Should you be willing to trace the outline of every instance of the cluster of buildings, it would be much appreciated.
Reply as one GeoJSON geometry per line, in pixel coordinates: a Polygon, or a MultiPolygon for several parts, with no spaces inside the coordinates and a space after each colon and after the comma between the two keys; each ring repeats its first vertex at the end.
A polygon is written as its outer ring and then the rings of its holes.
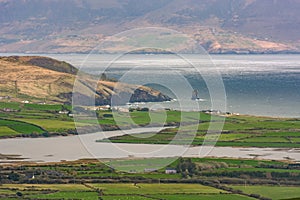
{"type": "Polygon", "coordinates": [[[225,112],[223,112],[219,110],[203,110],[201,111],[207,114],[215,115],[226,116],[236,115],[237,116],[241,114],[237,113],[225,112]]]}
{"type": "Polygon", "coordinates": [[[5,100],[10,99],[10,96],[0,96],[0,100],[5,100]]]}

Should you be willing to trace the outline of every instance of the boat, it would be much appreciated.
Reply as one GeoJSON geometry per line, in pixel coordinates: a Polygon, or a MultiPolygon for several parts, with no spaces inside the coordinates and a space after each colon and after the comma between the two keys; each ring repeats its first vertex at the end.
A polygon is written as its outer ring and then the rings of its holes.
{"type": "Polygon", "coordinates": [[[194,100],[199,101],[200,99],[199,95],[199,91],[195,89],[194,89],[192,93],[192,95],[191,99],[194,100]]]}

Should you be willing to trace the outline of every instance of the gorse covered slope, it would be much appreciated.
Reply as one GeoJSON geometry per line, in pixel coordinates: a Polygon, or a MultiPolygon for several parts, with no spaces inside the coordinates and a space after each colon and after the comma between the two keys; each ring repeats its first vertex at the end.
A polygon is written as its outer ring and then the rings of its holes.
{"type": "MultiPolygon", "coordinates": [[[[0,57],[0,75],[1,79],[0,84],[0,96],[7,96],[14,101],[20,101],[25,100],[35,102],[44,102],[71,103],[74,82],[76,77],[77,69],[71,65],[65,62],[55,60],[51,58],[35,56],[12,56],[10,57],[0,57]]],[[[131,95],[130,101],[161,101],[170,100],[170,98],[157,91],[147,87],[142,86],[138,87],[130,84],[105,81],[98,81],[96,78],[84,73],[84,81],[77,86],[81,88],[82,93],[79,93],[83,99],[88,100],[90,96],[95,94],[95,100],[97,105],[110,104],[112,95],[116,95],[117,103],[127,103],[121,101],[122,97],[121,95],[131,95]],[[95,90],[89,85],[95,85],[95,90]],[[117,85],[118,87],[114,90],[117,85]]]]}

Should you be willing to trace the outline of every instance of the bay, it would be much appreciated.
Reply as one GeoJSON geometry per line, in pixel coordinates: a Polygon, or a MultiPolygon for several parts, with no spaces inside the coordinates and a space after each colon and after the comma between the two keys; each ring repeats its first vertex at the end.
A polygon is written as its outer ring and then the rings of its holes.
{"type": "MultiPolygon", "coordinates": [[[[204,100],[199,103],[202,110],[211,109],[211,98],[210,93],[215,91],[209,91],[203,76],[214,79],[220,76],[224,84],[226,99],[226,105],[220,108],[226,107],[226,111],[237,113],[254,115],[280,117],[300,117],[300,55],[212,55],[211,57],[200,55],[183,55],[184,58],[174,55],[129,55],[118,57],[115,55],[86,55],[82,54],[64,55],[45,55],[62,60],[65,60],[82,69],[91,73],[104,72],[110,77],[118,79],[122,78],[122,76],[130,74],[129,78],[134,79],[134,83],[145,82],[150,83],[154,76],[156,81],[165,83],[169,80],[171,82],[174,76],[184,76],[191,85],[192,88],[199,91],[199,97],[204,100]],[[194,66],[189,65],[185,60],[191,61],[194,66]]],[[[181,90],[182,85],[179,81],[175,87],[184,94],[182,99],[188,101],[191,97],[191,92],[184,93],[184,89],[181,90]]],[[[150,85],[172,96],[169,90],[154,84],[150,85]]],[[[178,103],[168,102],[162,106],[177,108],[178,103]]]]}
{"type": "MultiPolygon", "coordinates": [[[[199,90],[199,97],[202,101],[199,102],[199,109],[204,110],[212,108],[211,93],[216,91],[209,91],[207,84],[203,77],[214,79],[220,77],[224,85],[226,102],[219,102],[221,110],[235,113],[264,116],[281,117],[300,117],[300,55],[211,55],[213,56],[187,54],[182,56],[174,55],[117,55],[95,54],[90,55],[84,54],[38,54],[44,56],[48,56],[57,59],[66,61],[83,70],[95,74],[105,72],[105,74],[111,78],[119,79],[135,83],[150,83],[147,85],[158,89],[176,99],[176,94],[182,96],[177,98],[182,100],[182,106],[193,104],[190,100],[192,95],[192,91],[186,91],[181,82],[175,82],[174,76],[178,77],[183,76],[188,82],[192,89],[199,90]],[[175,95],[170,90],[154,82],[161,82],[176,88],[175,95]],[[190,65],[187,61],[191,61],[195,65],[190,65]]],[[[178,109],[179,102],[165,102],[158,105],[151,103],[136,106],[163,107],[167,107],[178,109]]],[[[0,55],[4,56],[13,55],[25,55],[21,54],[8,53],[0,55]]]]}

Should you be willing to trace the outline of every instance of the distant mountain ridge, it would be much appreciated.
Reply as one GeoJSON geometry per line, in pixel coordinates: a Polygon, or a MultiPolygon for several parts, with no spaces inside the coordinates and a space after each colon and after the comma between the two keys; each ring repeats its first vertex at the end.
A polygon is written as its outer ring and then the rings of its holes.
{"type": "Polygon", "coordinates": [[[78,52],[87,53],[101,41],[108,36],[132,28],[150,26],[166,27],[178,30],[191,36],[211,53],[288,53],[299,52],[300,46],[300,1],[296,0],[186,0],[154,0],[148,1],[128,0],[5,0],[0,0],[0,52],[57,53],[78,52]]]}
{"type": "MultiPolygon", "coordinates": [[[[71,65],[65,62],[46,57],[34,56],[11,56],[9,57],[0,57],[0,78],[0,96],[5,98],[6,100],[8,96],[11,101],[28,101],[38,103],[44,102],[49,103],[60,103],[71,104],[73,92],[74,82],[76,78],[77,69],[71,65]]],[[[120,104],[125,104],[123,97],[126,96],[130,96],[130,102],[146,102],[165,101],[170,100],[170,98],[158,91],[148,87],[114,82],[107,80],[99,80],[83,72],[81,80],[86,82],[81,81],[77,86],[81,89],[73,94],[85,101],[93,100],[93,95],[96,100],[92,102],[98,105],[104,105],[111,104],[111,99],[114,94],[115,103],[120,104]],[[96,88],[93,88],[89,85],[95,85],[96,88]]],[[[85,105],[84,101],[81,105],[85,105]]]]}

